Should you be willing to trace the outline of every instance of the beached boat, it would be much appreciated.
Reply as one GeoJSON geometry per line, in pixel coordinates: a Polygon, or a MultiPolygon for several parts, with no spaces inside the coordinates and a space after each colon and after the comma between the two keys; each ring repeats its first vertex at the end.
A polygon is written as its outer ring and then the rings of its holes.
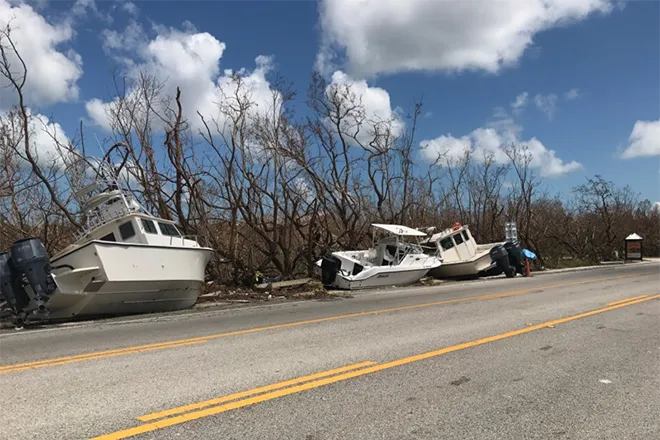
{"type": "Polygon", "coordinates": [[[328,287],[351,290],[390,286],[403,286],[415,283],[425,276],[429,271],[434,269],[441,265],[441,260],[435,256],[425,254],[418,240],[427,235],[422,232],[402,225],[380,224],[372,224],[374,231],[374,244],[372,248],[366,250],[344,251],[333,252],[316,262],[320,272],[323,284],[328,287]],[[388,234],[385,238],[376,241],[376,236],[379,231],[388,234]]]}
{"type": "Polygon", "coordinates": [[[442,255],[442,265],[430,271],[429,275],[435,278],[473,278],[485,275],[494,275],[504,273],[508,276],[514,276],[517,272],[522,273],[521,259],[520,254],[521,250],[518,244],[512,241],[506,241],[482,244],[477,244],[467,225],[454,224],[454,226],[432,235],[421,243],[428,255],[442,255]]]}
{"type": "Polygon", "coordinates": [[[86,219],[85,227],[70,246],[50,257],[40,239],[31,237],[16,241],[7,252],[0,253],[0,293],[10,306],[18,320],[33,319],[58,319],[82,316],[115,315],[179,310],[195,305],[205,278],[205,270],[214,250],[200,245],[195,237],[183,236],[173,222],[152,216],[144,210],[130,192],[121,189],[114,168],[101,160],[95,167],[96,176],[93,182],[75,193],[86,219]]]}

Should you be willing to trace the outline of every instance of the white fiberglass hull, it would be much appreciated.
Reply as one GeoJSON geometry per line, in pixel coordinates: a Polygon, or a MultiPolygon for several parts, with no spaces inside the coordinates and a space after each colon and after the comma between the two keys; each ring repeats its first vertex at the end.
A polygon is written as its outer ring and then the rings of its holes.
{"type": "MultiPolygon", "coordinates": [[[[353,251],[351,252],[336,252],[331,255],[341,260],[341,269],[336,274],[333,281],[327,287],[350,290],[366,289],[393,286],[404,286],[416,283],[431,270],[440,266],[442,260],[422,254],[411,254],[405,257],[399,264],[376,266],[367,265],[363,266],[358,259],[369,251],[353,251]],[[361,269],[354,274],[356,265],[361,269]]],[[[322,270],[322,259],[316,262],[320,277],[323,277],[322,270]]]]}
{"type": "Polygon", "coordinates": [[[404,286],[416,283],[429,272],[429,268],[410,269],[404,268],[392,268],[390,271],[388,267],[374,267],[376,268],[365,270],[363,277],[358,278],[354,276],[348,277],[338,273],[333,286],[339,289],[352,290],[377,288],[381,287],[404,286]]]}
{"type": "Polygon", "coordinates": [[[490,253],[487,252],[475,258],[467,261],[445,262],[440,266],[430,271],[429,275],[435,278],[447,278],[470,277],[477,276],[482,272],[489,268],[492,264],[490,253]]]}
{"type": "Polygon", "coordinates": [[[49,319],[57,319],[84,316],[113,315],[161,312],[179,310],[193,306],[198,298],[201,286],[204,282],[205,268],[212,254],[212,249],[206,248],[159,246],[97,241],[93,241],[53,259],[50,264],[60,268],[53,270],[58,288],[46,304],[49,319]]]}

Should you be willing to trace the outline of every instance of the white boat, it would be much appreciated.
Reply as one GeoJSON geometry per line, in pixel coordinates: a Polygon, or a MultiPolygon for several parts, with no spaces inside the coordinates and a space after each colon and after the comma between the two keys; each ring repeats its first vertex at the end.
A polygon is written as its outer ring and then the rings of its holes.
{"type": "Polygon", "coordinates": [[[433,255],[426,255],[418,241],[415,243],[405,240],[413,237],[417,240],[427,234],[405,226],[386,224],[371,224],[374,228],[374,246],[370,249],[366,250],[344,251],[334,252],[316,262],[324,285],[328,287],[351,290],[372,288],[388,286],[403,286],[413,284],[425,276],[429,271],[441,266],[441,260],[433,255]],[[381,240],[376,241],[376,231],[383,231],[390,235],[381,240]]]}
{"type": "Polygon", "coordinates": [[[86,220],[84,229],[78,234],[75,242],[50,258],[39,238],[28,238],[15,242],[8,252],[0,253],[0,291],[10,305],[18,319],[57,319],[96,315],[114,315],[171,311],[191,307],[196,302],[205,279],[205,269],[213,253],[211,248],[201,246],[195,237],[183,236],[173,222],[154,217],[144,210],[130,192],[120,189],[114,169],[102,161],[98,166],[97,179],[76,193],[86,220]]]}
{"type": "Polygon", "coordinates": [[[508,276],[515,276],[516,269],[519,265],[516,259],[516,252],[520,251],[516,243],[505,241],[483,244],[477,244],[470,231],[468,226],[457,223],[452,227],[435,234],[421,243],[428,255],[441,255],[443,264],[428,273],[435,278],[472,278],[487,274],[499,274],[503,272],[508,276]]]}

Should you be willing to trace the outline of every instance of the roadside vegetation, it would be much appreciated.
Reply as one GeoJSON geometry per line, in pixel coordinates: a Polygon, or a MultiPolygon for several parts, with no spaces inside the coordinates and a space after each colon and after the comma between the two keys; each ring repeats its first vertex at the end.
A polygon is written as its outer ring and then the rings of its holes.
{"type": "MultiPolygon", "coordinates": [[[[623,239],[634,231],[643,237],[645,256],[660,255],[660,212],[647,200],[640,200],[630,187],[619,187],[598,174],[566,194],[552,194],[531,164],[533,157],[525,144],[506,147],[507,162],[467,151],[461,159],[441,155],[431,164],[418,160],[419,144],[415,131],[424,105],[412,104],[403,130],[399,121],[374,119],[350,87],[330,85],[319,75],[313,75],[307,91],[295,91],[283,80],[275,81],[269,106],[257,105],[245,77],[235,72],[215,110],[216,116],[184,113],[181,103],[186,89],[167,90],[146,73],[132,78],[115,77],[115,99],[106,108],[111,134],[100,142],[145,208],[156,216],[176,221],[185,235],[195,235],[217,252],[208,269],[209,279],[224,285],[253,285],[256,273],[288,279],[313,275],[313,262],[327,251],[368,246],[371,222],[396,223],[416,227],[448,227],[457,222],[468,225],[479,243],[503,240],[504,222],[516,221],[521,244],[537,254],[539,266],[550,268],[609,260],[623,257],[623,239]]],[[[1,94],[16,96],[13,109],[0,115],[0,249],[4,250],[20,237],[40,236],[51,253],[66,246],[82,223],[71,191],[77,181],[65,179],[64,169],[75,157],[98,154],[95,140],[91,145],[82,122],[77,134],[64,140],[42,119],[32,115],[23,90],[31,67],[24,64],[13,43],[9,27],[0,32],[0,73],[11,86],[1,94]]]]}

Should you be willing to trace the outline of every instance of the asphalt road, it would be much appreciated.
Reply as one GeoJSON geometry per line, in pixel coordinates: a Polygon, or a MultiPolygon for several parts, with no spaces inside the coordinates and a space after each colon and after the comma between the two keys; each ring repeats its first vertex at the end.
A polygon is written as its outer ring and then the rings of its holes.
{"type": "Polygon", "coordinates": [[[283,439],[288,440],[373,439],[654,439],[660,430],[660,264],[637,264],[604,269],[511,279],[501,279],[435,287],[359,293],[349,299],[287,303],[230,310],[214,310],[0,332],[0,439],[283,439]]]}

